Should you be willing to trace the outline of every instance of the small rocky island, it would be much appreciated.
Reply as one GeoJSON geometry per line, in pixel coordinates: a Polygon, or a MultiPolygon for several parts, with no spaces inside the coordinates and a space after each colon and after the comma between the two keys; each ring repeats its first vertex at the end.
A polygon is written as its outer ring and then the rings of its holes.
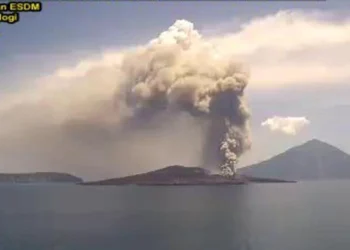
{"type": "Polygon", "coordinates": [[[149,172],[125,177],[104,180],[91,182],[80,183],[83,185],[150,185],[154,186],[177,185],[239,185],[254,182],[265,183],[294,182],[292,181],[288,181],[275,179],[263,178],[258,178],[242,175],[236,175],[233,177],[226,177],[216,174],[211,174],[208,170],[197,167],[187,167],[176,165],[149,172]]]}
{"type": "Polygon", "coordinates": [[[48,172],[36,172],[34,173],[4,173],[0,174],[0,183],[80,183],[84,181],[82,179],[72,175],[66,173],[48,172]]]}

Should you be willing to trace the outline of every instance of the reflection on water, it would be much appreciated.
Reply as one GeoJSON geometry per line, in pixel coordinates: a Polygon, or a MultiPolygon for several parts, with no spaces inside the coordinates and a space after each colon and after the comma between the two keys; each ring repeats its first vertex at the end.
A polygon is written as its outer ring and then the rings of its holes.
{"type": "Polygon", "coordinates": [[[282,250],[315,249],[350,249],[350,181],[331,182],[302,182],[295,184],[257,184],[240,186],[192,187],[102,187],[39,185],[0,185],[0,249],[9,250],[17,249],[34,250],[64,249],[69,250],[129,249],[172,250],[189,249],[193,250],[232,249],[282,250]]]}

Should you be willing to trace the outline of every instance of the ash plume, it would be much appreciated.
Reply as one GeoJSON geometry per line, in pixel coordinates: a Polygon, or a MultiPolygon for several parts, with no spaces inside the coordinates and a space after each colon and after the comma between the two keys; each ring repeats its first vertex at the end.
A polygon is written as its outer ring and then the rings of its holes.
{"type": "MultiPolygon", "coordinates": [[[[233,175],[238,158],[250,147],[250,141],[248,125],[249,113],[244,101],[244,91],[248,82],[248,72],[230,57],[219,53],[214,46],[202,41],[198,32],[193,29],[193,24],[183,20],[179,20],[166,31],[161,34],[158,39],[152,40],[149,45],[127,55],[122,65],[123,79],[121,86],[124,90],[119,93],[118,100],[124,100],[128,107],[130,107],[135,117],[146,115],[150,117],[161,111],[172,112],[185,111],[200,119],[206,120],[210,123],[208,132],[210,135],[206,144],[213,144],[217,152],[213,157],[216,164],[220,164],[220,169],[224,175],[233,175]]],[[[213,155],[212,152],[206,152],[206,148],[212,150],[211,147],[204,147],[204,155],[213,155]]]]}
{"type": "Polygon", "coordinates": [[[17,167],[21,172],[24,165],[26,171],[30,171],[29,166],[33,166],[35,171],[60,170],[87,176],[91,179],[120,174],[130,174],[169,164],[199,164],[211,168],[215,167],[227,176],[235,173],[235,166],[240,156],[250,147],[249,120],[249,112],[244,100],[244,91],[248,83],[248,73],[244,66],[236,62],[226,49],[222,50],[201,37],[190,22],[183,20],[178,20],[167,30],[146,45],[119,52],[114,57],[104,58],[103,64],[88,62],[78,65],[75,71],[61,70],[55,76],[47,78],[44,83],[29,91],[6,96],[0,106],[0,116],[3,121],[0,125],[0,156],[6,166],[17,167]]]}

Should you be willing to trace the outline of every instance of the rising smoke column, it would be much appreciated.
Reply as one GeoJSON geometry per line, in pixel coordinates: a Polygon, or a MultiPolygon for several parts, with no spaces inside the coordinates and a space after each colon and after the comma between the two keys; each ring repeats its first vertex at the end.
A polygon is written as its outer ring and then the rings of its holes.
{"type": "Polygon", "coordinates": [[[125,103],[130,112],[129,121],[150,119],[161,112],[187,112],[207,123],[209,127],[207,141],[203,151],[205,165],[209,159],[214,164],[219,164],[223,175],[233,175],[238,158],[250,147],[250,139],[248,125],[249,113],[244,102],[244,90],[248,82],[248,74],[241,65],[212,45],[202,40],[200,34],[193,28],[193,24],[184,20],[178,20],[166,31],[160,34],[158,38],[153,40],[146,46],[130,52],[126,55],[121,67],[122,75],[122,82],[118,87],[116,98],[118,103],[125,103]]]}
{"type": "Polygon", "coordinates": [[[60,69],[57,74],[44,77],[33,87],[4,96],[0,105],[0,157],[4,166],[11,166],[10,171],[63,171],[81,175],[83,171],[87,178],[105,178],[115,174],[130,175],[177,162],[184,165],[201,164],[206,168],[221,167],[222,174],[233,174],[235,165],[240,155],[249,147],[248,112],[244,102],[244,90],[247,84],[248,74],[231,56],[232,51],[225,46],[216,47],[207,39],[203,39],[190,22],[180,20],[148,44],[119,51],[112,55],[106,54],[101,61],[83,61],[73,69],[60,69]]]}

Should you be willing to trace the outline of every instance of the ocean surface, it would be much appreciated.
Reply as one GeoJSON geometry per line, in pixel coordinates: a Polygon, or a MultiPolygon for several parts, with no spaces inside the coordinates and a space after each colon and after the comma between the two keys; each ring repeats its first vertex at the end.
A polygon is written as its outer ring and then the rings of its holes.
{"type": "Polygon", "coordinates": [[[7,250],[171,250],[232,250],[236,249],[257,250],[295,250],[350,249],[350,181],[323,181],[319,182],[301,182],[294,184],[257,184],[237,186],[195,187],[94,187],[67,185],[0,185],[0,250],[7,250]]]}

